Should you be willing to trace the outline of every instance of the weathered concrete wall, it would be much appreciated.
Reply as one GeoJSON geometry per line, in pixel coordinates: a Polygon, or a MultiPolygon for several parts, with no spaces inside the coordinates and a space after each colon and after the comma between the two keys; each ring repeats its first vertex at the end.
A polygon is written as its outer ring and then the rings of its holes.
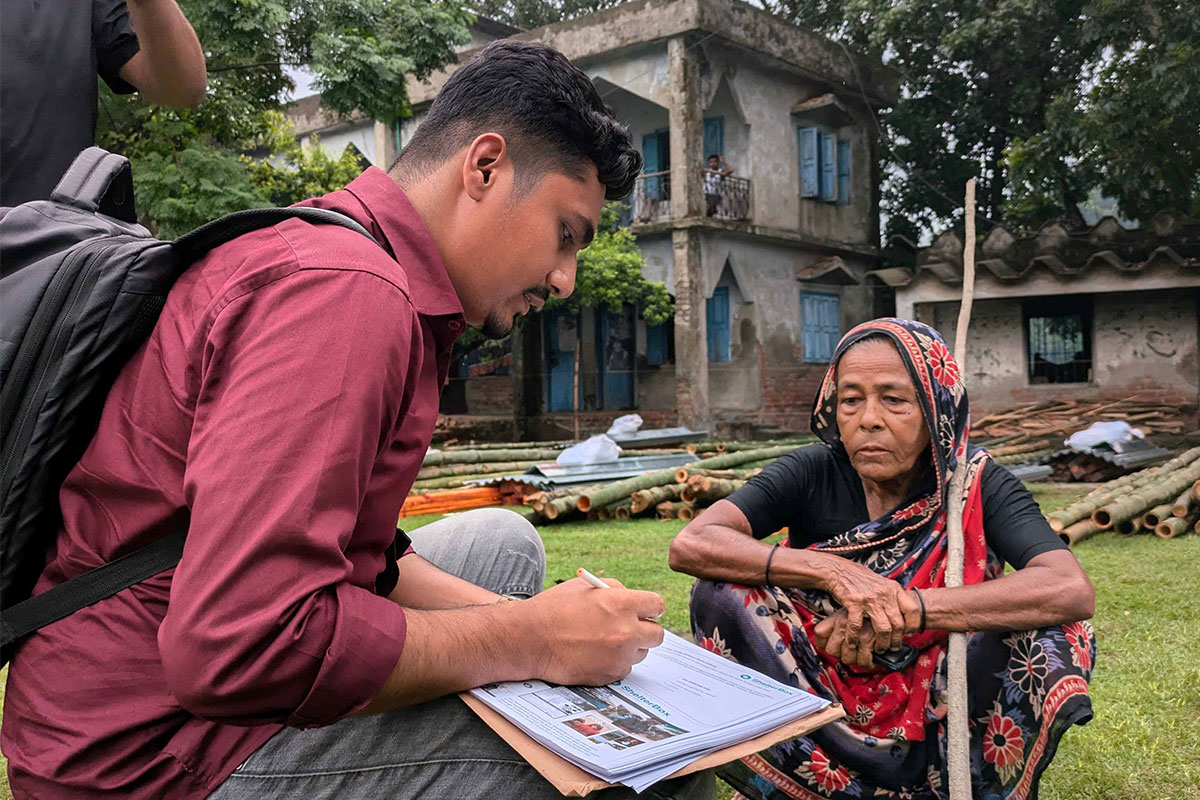
{"type": "Polygon", "coordinates": [[[674,412],[676,402],[676,382],[674,365],[667,364],[656,368],[640,369],[637,376],[637,394],[636,398],[639,415],[645,410],[674,412]]]}
{"type": "MultiPolygon", "coordinates": [[[[618,87],[665,109],[669,101],[669,82],[666,47],[662,41],[645,43],[635,48],[617,53],[609,53],[586,61],[580,66],[594,81],[599,80],[618,87]]],[[[605,95],[605,90],[601,89],[601,96],[611,105],[611,98],[605,95]]]]}
{"type": "Polygon", "coordinates": [[[670,293],[674,294],[674,254],[671,237],[668,233],[638,235],[637,244],[645,260],[645,264],[642,271],[643,276],[648,280],[665,284],[670,293]]]}
{"type": "MultiPolygon", "coordinates": [[[[975,294],[976,302],[983,299],[1113,293],[1125,294],[1157,290],[1183,290],[1200,287],[1200,272],[1194,269],[1174,268],[1159,268],[1137,272],[1122,272],[1102,267],[1093,268],[1079,275],[1061,277],[1047,268],[1035,267],[1018,281],[1001,281],[985,268],[976,272],[975,294]]],[[[961,285],[949,285],[922,269],[908,285],[896,288],[897,315],[903,318],[913,318],[915,305],[925,303],[958,302],[961,296],[961,285]]]]}
{"type": "Polygon", "coordinates": [[[1096,332],[1094,350],[1097,384],[1110,389],[1128,387],[1140,390],[1159,388],[1170,393],[1178,393],[1194,400],[1200,389],[1200,366],[1197,359],[1197,291],[1178,290],[1169,292],[1146,292],[1135,299],[1114,295],[1103,295],[1096,298],[1095,306],[1096,332]]]}
{"type": "Polygon", "coordinates": [[[746,113],[749,126],[749,149],[745,169],[738,172],[754,181],[753,222],[757,225],[796,231],[807,236],[862,245],[874,245],[878,240],[878,214],[873,202],[873,138],[863,109],[859,122],[836,130],[838,137],[851,142],[851,202],[842,206],[800,197],[799,159],[796,126],[805,122],[791,113],[791,108],[797,103],[828,91],[819,82],[797,78],[778,66],[765,65],[761,59],[746,58],[741,51],[713,45],[708,51],[713,70],[724,70],[733,93],[746,113]]]}
{"type": "MultiPolygon", "coordinates": [[[[331,159],[340,157],[346,146],[352,143],[373,165],[381,166],[376,157],[376,146],[375,123],[368,119],[360,119],[316,134],[322,149],[331,159]]],[[[305,147],[312,147],[314,135],[310,134],[302,139],[301,144],[305,147]]]]}
{"type": "MultiPolygon", "coordinates": [[[[1198,361],[1197,316],[1198,293],[1194,289],[1096,294],[1093,309],[1093,380],[1089,383],[1033,384],[1029,382],[1023,312],[1020,299],[977,300],[972,310],[969,351],[965,370],[972,407],[979,410],[1005,408],[1027,402],[1054,398],[1109,399],[1138,396],[1195,406],[1200,388],[1200,365],[1198,361]]],[[[917,314],[939,330],[953,349],[958,311],[958,302],[919,305],[917,314]]]]}

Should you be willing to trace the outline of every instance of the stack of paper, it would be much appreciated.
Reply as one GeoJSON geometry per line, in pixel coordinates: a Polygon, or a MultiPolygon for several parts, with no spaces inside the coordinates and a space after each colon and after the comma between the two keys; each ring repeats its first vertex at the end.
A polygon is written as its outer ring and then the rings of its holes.
{"type": "Polygon", "coordinates": [[[586,771],[612,783],[622,783],[639,792],[706,754],[757,736],[827,707],[829,702],[720,657],[667,632],[664,641],[623,680],[603,687],[558,686],[534,680],[487,685],[470,693],[554,753],[586,771]]]}

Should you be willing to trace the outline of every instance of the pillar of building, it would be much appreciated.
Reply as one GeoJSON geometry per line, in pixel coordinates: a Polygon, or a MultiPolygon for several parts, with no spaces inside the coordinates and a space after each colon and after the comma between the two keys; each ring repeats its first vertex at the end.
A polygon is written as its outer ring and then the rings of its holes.
{"type": "Polygon", "coordinates": [[[694,56],[689,53],[687,38],[680,36],[668,40],[671,218],[675,227],[672,232],[674,272],[675,320],[675,355],[677,406],[680,422],[696,429],[707,428],[710,423],[705,301],[699,230],[682,223],[687,219],[703,216],[703,192],[699,162],[702,146],[703,122],[697,65],[694,56]]]}
{"type": "Polygon", "coordinates": [[[375,150],[375,161],[374,165],[384,170],[388,170],[398,155],[396,125],[375,121],[374,126],[375,150]]]}

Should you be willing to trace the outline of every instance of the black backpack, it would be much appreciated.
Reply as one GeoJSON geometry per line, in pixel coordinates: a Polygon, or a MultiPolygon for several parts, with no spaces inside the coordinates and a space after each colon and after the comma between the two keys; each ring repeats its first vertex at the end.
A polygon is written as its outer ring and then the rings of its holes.
{"type": "Polygon", "coordinates": [[[0,581],[0,664],[8,663],[15,642],[38,629],[177,564],[187,531],[182,531],[30,598],[60,521],[58,488],[93,436],[106,395],[122,366],[148,337],[164,305],[168,291],[182,271],[208,251],[243,234],[293,218],[346,227],[374,240],[367,230],[346,215],[318,208],[277,208],[238,212],[207,224],[172,242],[159,241],[135,221],[131,167],[125,158],[91,146],[76,158],[47,201],[36,201],[0,211],[0,581]]]}

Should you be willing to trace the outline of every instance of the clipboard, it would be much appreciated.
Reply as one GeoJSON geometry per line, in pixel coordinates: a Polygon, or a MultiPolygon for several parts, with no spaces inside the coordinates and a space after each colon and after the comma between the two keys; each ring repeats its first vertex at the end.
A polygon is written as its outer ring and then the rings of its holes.
{"type": "MultiPolygon", "coordinates": [[[[565,797],[582,797],[592,792],[615,786],[567,761],[537,742],[501,715],[468,693],[460,693],[459,698],[565,797]]],[[[727,747],[704,756],[684,766],[668,777],[676,778],[701,770],[721,765],[761,751],[780,742],[806,735],[827,724],[846,717],[841,704],[834,704],[821,711],[801,718],[754,738],[727,747]]]]}

